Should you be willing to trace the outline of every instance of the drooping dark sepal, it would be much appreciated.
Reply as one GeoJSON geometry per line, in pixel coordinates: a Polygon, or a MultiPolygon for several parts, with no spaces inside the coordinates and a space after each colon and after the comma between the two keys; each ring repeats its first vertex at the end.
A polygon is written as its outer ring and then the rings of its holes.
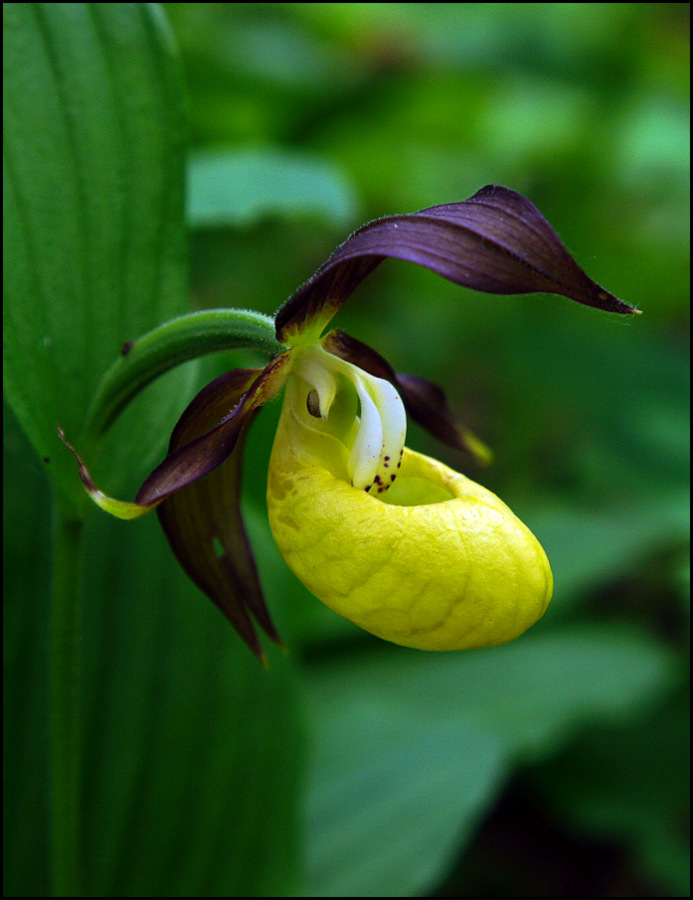
{"type": "Polygon", "coordinates": [[[387,257],[403,259],[425,267],[462,286],[489,293],[506,294],[541,292],[556,293],[590,306],[617,313],[637,313],[636,309],[607,292],[585,274],[565,248],[552,226],[531,202],[508,188],[489,184],[466,201],[432,207],[413,214],[389,217],[369,222],[352,234],[278,312],[275,321],[278,341],[289,343],[307,327],[324,328],[342,304],[369,273],[387,257]]]}
{"type": "Polygon", "coordinates": [[[238,432],[233,438],[233,448],[221,465],[172,492],[157,508],[159,519],[173,552],[189,577],[218,607],[257,657],[264,662],[264,653],[253,624],[253,618],[272,640],[281,644],[264,599],[251,549],[242,520],[240,506],[241,470],[245,435],[258,407],[243,403],[247,393],[259,376],[257,370],[236,370],[218,378],[203,389],[184,412],[173,433],[170,448],[171,454],[189,445],[198,435],[221,417],[231,401],[242,408],[235,415],[240,422],[238,432]]]}
{"type": "Polygon", "coordinates": [[[136,497],[136,504],[148,504],[161,500],[214,470],[231,454],[248,416],[266,402],[276,396],[283,386],[290,361],[288,353],[275,358],[263,369],[241,369],[230,372],[203,388],[187,407],[173,432],[167,457],[148,477],[142,485],[136,497]]]}
{"type": "Polygon", "coordinates": [[[449,407],[446,395],[440,386],[426,379],[406,373],[397,373],[397,386],[409,415],[437,439],[451,447],[470,453],[480,465],[488,465],[493,459],[492,451],[469,429],[457,421],[449,407]]]}

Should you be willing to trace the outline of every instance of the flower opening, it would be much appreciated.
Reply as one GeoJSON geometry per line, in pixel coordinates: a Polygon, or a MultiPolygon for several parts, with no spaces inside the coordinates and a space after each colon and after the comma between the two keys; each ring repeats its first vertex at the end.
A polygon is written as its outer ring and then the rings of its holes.
{"type": "Polygon", "coordinates": [[[394,482],[406,435],[406,415],[404,405],[396,389],[389,381],[375,376],[325,351],[321,345],[313,345],[297,351],[290,378],[304,383],[305,403],[297,400],[294,414],[304,419],[303,406],[309,413],[304,427],[327,432],[339,437],[348,451],[347,473],[352,485],[358,489],[383,493],[394,482]],[[320,418],[318,422],[307,407],[313,390],[316,394],[320,418]],[[339,392],[339,402],[333,412],[333,406],[339,392]]]}

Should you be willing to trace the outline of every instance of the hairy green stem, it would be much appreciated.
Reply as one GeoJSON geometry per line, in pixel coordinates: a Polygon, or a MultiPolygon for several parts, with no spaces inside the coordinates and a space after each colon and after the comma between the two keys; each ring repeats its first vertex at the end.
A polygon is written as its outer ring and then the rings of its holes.
{"type": "Polygon", "coordinates": [[[104,375],[90,406],[81,440],[81,445],[102,435],[137,393],[154,380],[177,365],[211,352],[242,348],[253,348],[274,357],[285,348],[276,340],[273,319],[257,312],[231,309],[201,311],[181,316],[158,327],[132,343],[124,345],[121,357],[114,362],[104,375]]]}
{"type": "Polygon", "coordinates": [[[75,516],[74,509],[56,494],[54,502],[53,527],[53,566],[50,657],[51,716],[50,721],[50,771],[52,790],[51,819],[51,851],[53,896],[74,897],[81,894],[81,877],[80,726],[80,702],[79,697],[80,675],[81,575],[83,537],[83,521],[75,516]]]}

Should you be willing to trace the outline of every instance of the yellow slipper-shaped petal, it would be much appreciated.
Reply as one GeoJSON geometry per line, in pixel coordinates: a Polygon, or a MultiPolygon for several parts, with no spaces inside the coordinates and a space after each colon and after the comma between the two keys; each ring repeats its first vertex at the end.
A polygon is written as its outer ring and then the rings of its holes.
{"type": "Polygon", "coordinates": [[[405,448],[396,481],[386,493],[374,494],[352,487],[347,472],[348,452],[335,436],[311,429],[309,417],[287,391],[271,458],[268,491],[269,518],[274,538],[290,568],[312,593],[333,610],[369,632],[394,643],[425,650],[454,650],[502,644],[519,636],[543,615],[551,598],[553,583],[549,563],[539,541],[497,496],[439,462],[405,448]]]}

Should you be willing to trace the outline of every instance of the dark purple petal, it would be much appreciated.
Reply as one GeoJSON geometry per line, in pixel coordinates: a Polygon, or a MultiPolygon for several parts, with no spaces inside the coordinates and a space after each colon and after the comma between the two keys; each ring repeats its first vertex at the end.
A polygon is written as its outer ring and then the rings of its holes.
{"type": "Polygon", "coordinates": [[[457,422],[448,405],[445,393],[437,384],[417,376],[403,373],[397,373],[396,385],[411,417],[439,440],[451,447],[471,453],[479,463],[486,465],[491,461],[492,453],[469,429],[457,422]]]}
{"type": "Polygon", "coordinates": [[[206,476],[172,494],[158,506],[157,511],[162,528],[179,563],[190,578],[215,604],[258,658],[264,662],[265,656],[250,615],[273,641],[282,644],[265,602],[251,548],[243,523],[240,508],[241,471],[245,433],[254,413],[248,417],[233,451],[224,463],[206,476]]]}
{"type": "Polygon", "coordinates": [[[355,365],[372,375],[389,381],[395,385],[397,376],[391,365],[376,351],[366,344],[338,329],[333,329],[326,335],[322,342],[322,346],[326,351],[355,365]]]}
{"type": "Polygon", "coordinates": [[[230,372],[208,385],[191,402],[174,430],[167,458],[153,471],[140,488],[135,503],[148,504],[160,500],[214,470],[231,454],[244,424],[251,413],[277,394],[283,385],[289,358],[286,353],[274,358],[264,369],[246,369],[230,372]],[[186,443],[179,440],[181,432],[187,435],[186,443]],[[194,429],[188,426],[191,421],[197,425],[194,429]]]}
{"type": "Polygon", "coordinates": [[[278,312],[275,321],[278,339],[286,344],[307,325],[316,322],[323,327],[366,276],[386,257],[400,258],[423,266],[460,285],[484,292],[506,294],[541,292],[555,293],[596,308],[619,313],[636,313],[635,309],[606,291],[588,277],[568,253],[554,229],[532,203],[513,191],[500,186],[488,185],[466,201],[429,208],[413,214],[383,218],[366,224],[352,234],[278,312]]]}
{"type": "Polygon", "coordinates": [[[456,421],[449,407],[443,389],[432,382],[416,376],[395,372],[390,364],[379,354],[367,345],[335,328],[326,335],[323,344],[325,350],[348,361],[374,376],[388,380],[398,389],[409,415],[435,437],[453,448],[470,452],[479,462],[488,463],[491,455],[489,450],[467,429],[456,421]]]}
{"type": "MultiPolygon", "coordinates": [[[[157,508],[159,519],[173,552],[189,577],[216,605],[259,659],[264,660],[264,654],[250,615],[273,641],[281,643],[265,603],[251,549],[243,524],[240,508],[241,471],[244,440],[248,427],[259,407],[258,399],[277,374],[271,363],[265,370],[236,370],[220,377],[205,387],[186,409],[173,432],[168,459],[181,459],[182,452],[204,452],[206,461],[219,459],[219,451],[208,447],[213,435],[218,437],[220,428],[226,429],[223,437],[226,441],[223,464],[178,486],[157,508]],[[210,431],[205,430],[226,413],[230,405],[235,406],[232,415],[210,431]],[[231,423],[235,423],[235,433],[231,433],[231,423]],[[205,440],[200,443],[200,431],[205,440]],[[231,440],[234,446],[227,452],[231,440]]],[[[178,477],[184,468],[188,475],[202,465],[191,456],[183,468],[177,461],[166,477],[178,477]]]]}

